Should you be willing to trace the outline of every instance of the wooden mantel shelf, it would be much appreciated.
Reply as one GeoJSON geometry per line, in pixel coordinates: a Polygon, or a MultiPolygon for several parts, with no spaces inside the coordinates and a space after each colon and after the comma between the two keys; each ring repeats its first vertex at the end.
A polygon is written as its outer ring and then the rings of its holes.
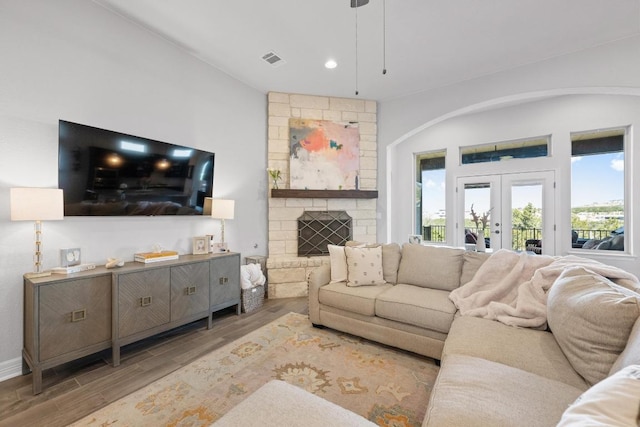
{"type": "Polygon", "coordinates": [[[271,189],[271,197],[274,198],[337,198],[362,199],[373,199],[378,197],[378,190],[314,190],[292,189],[271,189]]]}

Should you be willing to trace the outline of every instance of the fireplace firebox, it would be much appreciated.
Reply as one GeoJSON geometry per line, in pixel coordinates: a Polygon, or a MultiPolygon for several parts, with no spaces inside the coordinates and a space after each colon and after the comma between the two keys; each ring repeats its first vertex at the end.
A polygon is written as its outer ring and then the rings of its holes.
{"type": "Polygon", "coordinates": [[[344,245],[347,241],[352,240],[352,218],[344,211],[306,211],[298,219],[298,256],[315,256],[328,255],[328,250],[327,245],[344,245]]]}

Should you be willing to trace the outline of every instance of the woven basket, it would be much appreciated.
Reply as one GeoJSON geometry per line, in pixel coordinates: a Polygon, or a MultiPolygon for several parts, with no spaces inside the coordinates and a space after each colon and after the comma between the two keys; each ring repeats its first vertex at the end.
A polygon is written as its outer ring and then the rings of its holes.
{"type": "Polygon", "coordinates": [[[248,313],[253,311],[259,308],[263,305],[264,301],[264,286],[259,286],[249,289],[242,289],[241,293],[241,297],[242,311],[248,313]]]}

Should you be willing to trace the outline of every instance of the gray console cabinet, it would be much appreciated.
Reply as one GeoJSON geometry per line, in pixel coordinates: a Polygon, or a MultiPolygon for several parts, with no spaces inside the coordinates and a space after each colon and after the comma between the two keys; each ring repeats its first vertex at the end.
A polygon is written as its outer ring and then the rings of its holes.
{"type": "Polygon", "coordinates": [[[184,255],[175,260],[145,264],[132,262],[119,269],[110,270],[100,267],[89,271],[67,275],[55,275],[24,280],[24,330],[23,373],[33,372],[33,391],[36,395],[42,391],[42,370],[112,347],[113,366],[120,365],[120,347],[202,318],[208,317],[208,328],[212,328],[212,316],[215,311],[235,305],[240,315],[240,253],[225,253],[212,255],[184,255]]]}
{"type": "Polygon", "coordinates": [[[40,393],[42,389],[42,370],[109,348],[111,343],[112,304],[111,291],[111,276],[107,274],[92,274],[79,278],[74,278],[63,276],[53,276],[49,278],[25,279],[24,288],[24,324],[23,373],[28,373],[30,367],[33,373],[32,385],[34,394],[40,393]]]}
{"type": "Polygon", "coordinates": [[[237,305],[237,314],[241,313],[241,307],[240,303],[241,299],[240,274],[240,254],[235,254],[232,256],[212,260],[210,264],[210,313],[217,311],[230,306],[237,305]]]}

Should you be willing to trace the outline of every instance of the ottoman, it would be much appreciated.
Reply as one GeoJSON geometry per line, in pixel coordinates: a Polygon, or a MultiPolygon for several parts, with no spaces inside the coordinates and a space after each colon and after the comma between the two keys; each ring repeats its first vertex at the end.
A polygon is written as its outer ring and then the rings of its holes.
{"type": "Polygon", "coordinates": [[[270,426],[276,427],[287,426],[321,427],[342,425],[347,426],[377,426],[361,416],[284,381],[272,380],[257,390],[214,423],[215,427],[270,426]]]}

